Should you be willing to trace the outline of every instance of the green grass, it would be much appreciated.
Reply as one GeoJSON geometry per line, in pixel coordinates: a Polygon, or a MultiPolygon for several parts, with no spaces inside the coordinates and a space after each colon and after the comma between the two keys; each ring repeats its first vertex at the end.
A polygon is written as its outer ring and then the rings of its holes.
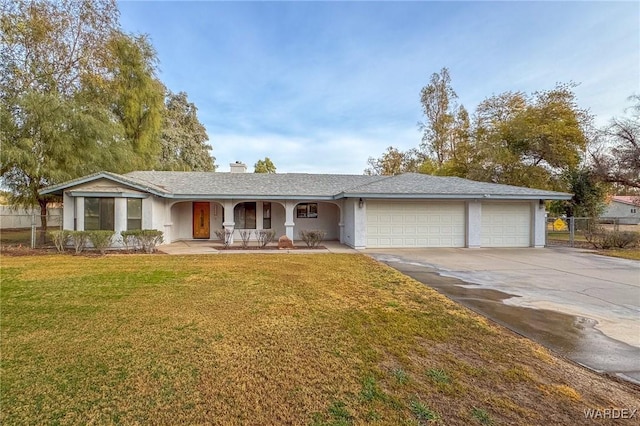
{"type": "Polygon", "coordinates": [[[586,406],[631,407],[640,396],[634,388],[601,377],[553,357],[545,349],[490,323],[432,290],[362,255],[244,255],[218,256],[109,255],[100,258],[64,255],[1,257],[0,327],[1,361],[0,372],[0,423],[8,425],[35,424],[310,424],[343,425],[373,422],[380,424],[417,424],[436,414],[444,424],[471,424],[487,417],[497,424],[541,423],[545,413],[554,413],[553,424],[575,424],[586,406]],[[527,380],[505,380],[512,371],[527,371],[527,380]],[[435,365],[449,380],[440,384],[442,373],[428,373],[435,365]]]}

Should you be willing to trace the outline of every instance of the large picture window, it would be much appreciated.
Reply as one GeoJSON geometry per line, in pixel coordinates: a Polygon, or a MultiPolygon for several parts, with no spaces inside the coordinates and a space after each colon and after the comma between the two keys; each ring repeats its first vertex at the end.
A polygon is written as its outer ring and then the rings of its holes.
{"type": "Polygon", "coordinates": [[[256,229],[256,202],[246,202],[237,204],[234,210],[234,220],[236,229],[256,229]]]}
{"type": "Polygon", "coordinates": [[[142,229],[142,199],[136,198],[127,198],[127,230],[138,230],[142,229]]]}
{"type": "Polygon", "coordinates": [[[114,230],[114,198],[103,198],[85,197],[84,216],[84,230],[114,230]]]}

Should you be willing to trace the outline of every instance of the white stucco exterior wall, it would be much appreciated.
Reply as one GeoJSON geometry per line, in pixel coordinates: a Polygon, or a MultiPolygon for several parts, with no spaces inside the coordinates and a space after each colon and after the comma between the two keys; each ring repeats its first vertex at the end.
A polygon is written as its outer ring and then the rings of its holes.
{"type": "Polygon", "coordinates": [[[84,197],[75,197],[75,212],[76,226],[76,230],[84,230],[84,197]]]}
{"type": "Polygon", "coordinates": [[[355,233],[354,210],[354,203],[352,199],[347,199],[343,201],[343,243],[351,247],[355,247],[355,233]]]}
{"type": "Polygon", "coordinates": [[[479,248],[481,245],[482,223],[482,203],[476,200],[466,202],[466,232],[465,230],[466,238],[466,247],[471,248],[479,248]]]}
{"type": "MultiPolygon", "coordinates": [[[[114,227],[115,235],[113,239],[115,244],[113,245],[120,246],[117,242],[121,241],[121,231],[127,231],[127,198],[114,198],[114,227]]],[[[143,210],[144,208],[144,199],[143,201],[143,210]]]]}
{"type": "Polygon", "coordinates": [[[366,248],[366,204],[365,200],[362,207],[359,206],[359,199],[350,198],[343,201],[343,222],[344,226],[343,233],[343,238],[344,244],[356,249],[362,249],[366,248]]]}
{"type": "Polygon", "coordinates": [[[67,192],[63,192],[63,230],[74,230],[74,220],[76,209],[76,202],[75,197],[70,196],[67,192]]]}
{"type": "Polygon", "coordinates": [[[532,232],[532,246],[538,248],[545,247],[546,243],[546,208],[544,203],[540,203],[539,201],[531,202],[532,232]]]}
{"type": "MultiPolygon", "coordinates": [[[[340,238],[338,225],[340,216],[339,211],[339,207],[335,204],[323,202],[317,202],[318,206],[318,214],[317,218],[295,218],[294,236],[296,240],[300,240],[300,231],[317,230],[322,230],[326,231],[325,240],[336,240],[340,238]]],[[[308,203],[315,203],[313,200],[308,203]]],[[[305,202],[298,204],[304,204],[305,202]]]]}

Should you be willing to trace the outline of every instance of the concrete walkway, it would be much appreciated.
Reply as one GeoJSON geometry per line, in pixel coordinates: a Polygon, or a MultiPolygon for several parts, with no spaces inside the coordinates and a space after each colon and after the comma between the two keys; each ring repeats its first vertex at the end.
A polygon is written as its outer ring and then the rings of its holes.
{"type": "MultiPolygon", "coordinates": [[[[320,244],[324,248],[311,249],[307,249],[302,241],[298,241],[294,242],[297,248],[286,250],[279,250],[276,248],[272,248],[261,250],[256,248],[256,242],[250,242],[250,249],[242,250],[240,244],[236,243],[229,249],[224,249],[220,243],[216,241],[206,240],[183,240],[164,245],[158,247],[158,251],[170,255],[191,255],[214,254],[256,254],[260,253],[269,254],[281,254],[285,253],[292,254],[309,254],[332,253],[359,253],[358,251],[336,241],[325,241],[320,244]]],[[[277,247],[277,244],[271,243],[269,247],[277,247]]]]}

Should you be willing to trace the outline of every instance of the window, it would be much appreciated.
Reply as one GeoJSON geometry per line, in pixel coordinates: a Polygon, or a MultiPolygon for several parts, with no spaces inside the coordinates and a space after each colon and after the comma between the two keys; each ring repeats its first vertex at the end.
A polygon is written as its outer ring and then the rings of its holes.
{"type": "Polygon", "coordinates": [[[127,198],[127,230],[138,230],[142,229],[142,199],[134,198],[127,198]]]}
{"type": "Polygon", "coordinates": [[[305,203],[297,205],[296,210],[296,218],[318,218],[318,208],[317,203],[305,203]]]}
{"type": "Polygon", "coordinates": [[[263,229],[271,229],[271,203],[265,202],[263,202],[263,229]]]}
{"type": "Polygon", "coordinates": [[[85,221],[84,226],[84,230],[114,230],[114,198],[98,198],[89,197],[85,198],[84,217],[85,221]]]}
{"type": "Polygon", "coordinates": [[[636,213],[637,211],[637,209],[635,208],[631,208],[631,213],[636,213]]]}
{"type": "Polygon", "coordinates": [[[256,229],[256,202],[246,202],[244,203],[240,203],[235,207],[234,212],[234,220],[236,229],[256,229]]]}

